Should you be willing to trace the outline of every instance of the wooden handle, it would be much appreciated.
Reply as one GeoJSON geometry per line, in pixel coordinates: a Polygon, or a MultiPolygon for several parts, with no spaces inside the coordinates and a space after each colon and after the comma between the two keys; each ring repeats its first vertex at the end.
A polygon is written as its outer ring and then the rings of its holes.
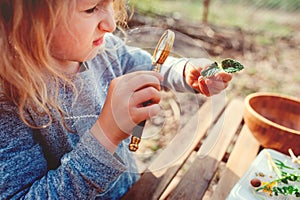
{"type": "Polygon", "coordinates": [[[143,121],[138,124],[138,125],[133,128],[133,132],[130,144],[129,145],[129,149],[130,151],[134,151],[135,153],[139,147],[139,143],[140,143],[143,130],[144,126],[145,126],[146,120],[143,121]]]}
{"type": "Polygon", "coordinates": [[[131,139],[131,143],[129,145],[129,150],[134,152],[138,150],[140,141],[141,141],[141,139],[135,136],[132,136],[131,139]]]}
{"type": "MultiPolygon", "coordinates": [[[[175,36],[174,32],[170,31],[171,30],[166,30],[160,39],[157,45],[153,54],[152,59],[153,71],[160,72],[161,65],[163,64],[169,55],[173,45],[175,36]]],[[[138,150],[141,139],[142,134],[146,121],[144,121],[140,123],[139,122],[138,126],[134,127],[132,136],[131,141],[129,145],[129,150],[134,152],[138,150]]],[[[143,102],[143,106],[147,106],[147,105],[152,102],[143,102]]]]}

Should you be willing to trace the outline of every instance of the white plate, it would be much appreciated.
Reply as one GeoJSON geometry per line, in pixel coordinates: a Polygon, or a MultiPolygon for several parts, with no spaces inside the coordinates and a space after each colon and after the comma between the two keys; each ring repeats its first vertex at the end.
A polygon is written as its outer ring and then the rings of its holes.
{"type": "MultiPolygon", "coordinates": [[[[291,170],[295,175],[295,173],[299,174],[300,172],[299,168],[299,164],[292,163],[291,158],[288,156],[277,151],[269,149],[263,149],[259,154],[253,162],[250,167],[242,177],[233,188],[226,200],[262,200],[260,199],[269,200],[282,200],[286,199],[293,200],[299,200],[299,197],[291,196],[287,196],[281,195],[277,196],[268,194],[262,191],[256,192],[254,187],[249,182],[254,178],[258,178],[262,181],[269,181],[273,180],[276,175],[270,168],[267,157],[266,152],[269,152],[273,160],[277,159],[281,161],[286,165],[295,168],[295,170],[291,170]],[[263,177],[258,174],[262,172],[265,176],[263,177]]],[[[291,184],[296,185],[300,188],[300,182],[290,182],[291,184]]],[[[285,172],[289,170],[284,169],[285,172]]]]}

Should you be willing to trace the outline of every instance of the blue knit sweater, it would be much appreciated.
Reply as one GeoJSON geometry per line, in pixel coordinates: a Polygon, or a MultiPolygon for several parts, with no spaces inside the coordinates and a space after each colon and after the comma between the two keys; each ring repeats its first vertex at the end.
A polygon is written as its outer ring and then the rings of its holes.
{"type": "MultiPolygon", "coordinates": [[[[119,199],[139,177],[132,155],[128,148],[128,140],[122,142],[113,156],[88,132],[98,118],[105,100],[110,81],[114,78],[138,70],[152,70],[150,55],[144,51],[124,45],[122,41],[110,33],[106,37],[106,49],[92,60],[86,63],[87,69],[73,77],[74,83],[81,88],[78,99],[74,102],[74,96],[68,88],[62,87],[59,92],[59,99],[64,110],[68,114],[65,118],[66,123],[75,133],[69,132],[65,127],[58,113],[52,110],[53,123],[46,128],[38,130],[32,129],[25,125],[19,117],[16,106],[6,103],[0,103],[0,199],[96,199],[119,199]]],[[[163,67],[162,72],[165,78],[163,85],[168,88],[180,91],[191,91],[184,81],[182,76],[185,59],[170,59],[167,64],[169,68],[163,67]]],[[[48,122],[47,116],[39,118],[34,111],[29,109],[29,118],[38,126],[48,122]]]]}

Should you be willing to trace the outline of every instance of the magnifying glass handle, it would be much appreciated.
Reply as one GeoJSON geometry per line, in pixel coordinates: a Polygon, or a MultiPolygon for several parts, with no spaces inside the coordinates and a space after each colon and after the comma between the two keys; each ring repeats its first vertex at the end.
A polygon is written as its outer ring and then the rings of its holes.
{"type": "MultiPolygon", "coordinates": [[[[144,125],[145,127],[146,120],[143,121],[138,124],[138,125],[133,128],[133,131],[130,144],[129,145],[129,150],[134,152],[138,150],[140,141],[141,141],[141,137],[143,132],[144,125]]],[[[153,70],[153,71],[158,72],[160,72],[160,69],[161,65],[159,64],[155,64],[153,70]]],[[[152,102],[150,101],[143,103],[143,106],[147,106],[147,105],[152,102]]]]}
{"type": "Polygon", "coordinates": [[[138,124],[138,125],[133,128],[133,133],[131,139],[131,141],[129,145],[129,149],[130,151],[134,151],[134,152],[138,150],[140,141],[141,141],[141,138],[144,126],[145,126],[146,120],[143,121],[138,124]]]}
{"type": "MultiPolygon", "coordinates": [[[[146,123],[146,120],[143,121],[138,124],[138,125],[133,128],[133,131],[131,139],[131,143],[129,145],[129,150],[134,151],[138,150],[140,141],[141,141],[141,139],[144,127],[146,123]]],[[[146,105],[151,104],[151,100],[148,101],[143,103],[143,106],[148,106],[146,105]]],[[[153,71],[155,71],[156,67],[154,67],[153,71]]]]}
{"type": "MultiPolygon", "coordinates": [[[[156,47],[152,58],[153,70],[153,71],[160,72],[161,65],[162,65],[170,53],[171,49],[173,45],[175,33],[167,29],[164,33],[160,39],[156,47]]],[[[129,145],[129,150],[134,152],[138,150],[144,126],[145,126],[146,120],[141,122],[137,125],[137,126],[133,128],[133,131],[130,144],[129,145]]],[[[143,102],[143,106],[147,106],[147,105],[152,102],[143,102]]]]}

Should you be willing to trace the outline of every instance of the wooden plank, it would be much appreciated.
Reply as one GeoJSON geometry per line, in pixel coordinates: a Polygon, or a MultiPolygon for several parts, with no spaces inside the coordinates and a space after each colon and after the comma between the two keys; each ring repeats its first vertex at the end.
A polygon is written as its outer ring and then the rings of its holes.
{"type": "Polygon", "coordinates": [[[226,99],[224,99],[224,95],[217,95],[212,98],[208,98],[199,110],[179,132],[165,149],[153,162],[141,177],[125,195],[122,199],[141,199],[145,198],[150,199],[158,199],[162,194],[178,171],[203,137],[208,129],[223,110],[226,104],[226,99]]]}
{"type": "Polygon", "coordinates": [[[226,165],[226,168],[222,174],[220,179],[215,190],[211,199],[214,200],[226,199],[230,192],[233,187],[246,171],[250,165],[257,155],[259,148],[259,144],[250,131],[246,125],[244,125],[231,154],[226,165]]]}
{"type": "Polygon", "coordinates": [[[224,112],[217,122],[213,127],[207,138],[204,142],[198,153],[198,156],[195,160],[190,168],[183,177],[175,189],[171,193],[167,199],[201,199],[203,196],[210,182],[213,177],[218,165],[226,151],[232,139],[236,132],[239,128],[242,120],[243,114],[243,102],[239,100],[232,100],[224,112]]]}

